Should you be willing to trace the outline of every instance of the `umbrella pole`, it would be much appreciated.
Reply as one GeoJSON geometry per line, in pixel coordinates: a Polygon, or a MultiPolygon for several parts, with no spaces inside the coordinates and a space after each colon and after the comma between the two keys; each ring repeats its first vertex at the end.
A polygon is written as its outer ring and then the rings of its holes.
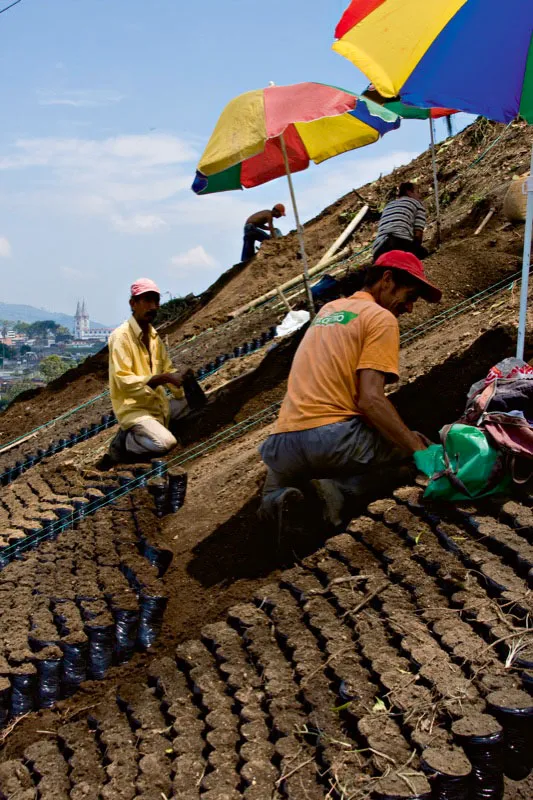
{"type": "Polygon", "coordinates": [[[308,263],[305,246],[303,229],[301,225],[297,206],[289,163],[283,133],[279,137],[289,188],[297,230],[303,266],[304,282],[308,303],[310,313],[313,315],[315,310],[313,298],[310,285],[308,263]]]}
{"type": "Polygon", "coordinates": [[[435,147],[435,140],[433,120],[430,115],[429,120],[431,143],[432,162],[433,170],[434,188],[436,212],[437,230],[437,244],[440,245],[441,241],[441,219],[440,212],[439,191],[439,187],[437,173],[437,169],[435,147]]]}
{"type": "Polygon", "coordinates": [[[527,182],[527,191],[528,195],[524,238],[523,259],[521,286],[519,320],[517,346],[516,354],[518,358],[523,360],[524,354],[525,338],[527,322],[528,291],[529,275],[531,258],[533,227],[533,148],[532,148],[530,176],[527,182]]]}

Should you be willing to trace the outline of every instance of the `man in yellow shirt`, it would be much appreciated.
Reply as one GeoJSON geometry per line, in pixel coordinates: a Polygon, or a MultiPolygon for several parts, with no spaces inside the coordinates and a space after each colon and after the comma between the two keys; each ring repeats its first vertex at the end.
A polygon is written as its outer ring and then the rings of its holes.
{"type": "Polygon", "coordinates": [[[385,394],[385,384],[399,380],[399,328],[397,318],[404,313],[410,313],[419,296],[430,302],[440,302],[442,292],[427,281],[422,264],[415,255],[400,251],[391,251],[383,255],[368,269],[365,287],[350,297],[333,301],[323,307],[304,336],[293,360],[286,393],[274,432],[260,447],[261,456],[268,468],[261,510],[263,518],[276,519],[280,535],[290,528],[304,507],[304,491],[319,499],[325,523],[331,527],[339,526],[350,509],[350,502],[361,496],[370,468],[411,457],[415,451],[426,447],[425,440],[406,426],[385,394]]]}
{"type": "Polygon", "coordinates": [[[183,387],[183,380],[193,373],[189,370],[176,371],[161,339],[152,325],[160,304],[160,290],[152,280],[142,277],[131,286],[130,307],[133,315],[112,333],[109,339],[109,377],[111,401],[120,429],[111,444],[108,455],[115,463],[129,456],[139,457],[164,454],[178,443],[168,427],[171,422],[187,414],[189,410],[183,387]],[[175,398],[169,400],[164,387],[169,388],[175,398]]]}

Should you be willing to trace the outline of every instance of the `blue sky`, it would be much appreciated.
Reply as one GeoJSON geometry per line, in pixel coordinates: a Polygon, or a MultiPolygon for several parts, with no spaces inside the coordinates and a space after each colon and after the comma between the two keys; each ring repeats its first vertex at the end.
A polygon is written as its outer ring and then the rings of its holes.
{"type": "MultiPolygon", "coordinates": [[[[344,0],[272,0],[260,6],[247,0],[45,0],[24,0],[0,16],[0,49],[2,125],[0,131],[0,267],[3,279],[2,300],[73,313],[78,296],[86,299],[92,318],[113,325],[127,316],[128,286],[143,274],[157,280],[163,292],[179,295],[204,290],[217,276],[240,258],[243,220],[254,210],[290,200],[285,179],[252,190],[198,198],[189,189],[197,162],[225,103],[238,93],[268,85],[315,80],[362,92],[368,81],[351,64],[330,50],[334,28],[345,6],[344,0]]],[[[294,177],[302,217],[307,220],[344,193],[408,161],[428,146],[428,124],[412,121],[374,145],[331,160],[294,177]]],[[[281,227],[285,233],[294,225],[289,214],[281,227]]],[[[444,122],[436,123],[439,139],[445,135],[444,122]]],[[[469,120],[461,114],[455,126],[469,120]]]]}

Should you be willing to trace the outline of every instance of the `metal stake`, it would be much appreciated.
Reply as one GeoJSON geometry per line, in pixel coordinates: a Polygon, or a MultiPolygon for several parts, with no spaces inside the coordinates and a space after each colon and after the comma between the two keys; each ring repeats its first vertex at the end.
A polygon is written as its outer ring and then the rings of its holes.
{"type": "Polygon", "coordinates": [[[306,291],[310,314],[313,316],[315,311],[313,298],[310,285],[307,255],[305,250],[304,235],[303,229],[301,225],[297,206],[289,163],[287,153],[286,144],[282,133],[279,137],[289,188],[296,224],[303,265],[304,283],[306,291]]]}

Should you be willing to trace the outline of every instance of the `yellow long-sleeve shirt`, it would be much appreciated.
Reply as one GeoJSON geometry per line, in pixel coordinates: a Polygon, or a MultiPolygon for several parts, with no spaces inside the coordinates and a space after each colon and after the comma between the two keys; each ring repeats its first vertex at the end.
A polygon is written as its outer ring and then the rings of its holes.
{"type": "MultiPolygon", "coordinates": [[[[109,339],[109,375],[110,393],[114,412],[122,429],[129,429],[142,417],[152,417],[167,427],[170,419],[170,408],[169,401],[163,385],[153,389],[147,385],[151,378],[157,375],[175,371],[165,346],[154,328],[149,326],[149,352],[142,340],[142,331],[136,320],[132,317],[114,330],[109,339]]],[[[177,398],[184,398],[183,389],[169,387],[177,398]]]]}

